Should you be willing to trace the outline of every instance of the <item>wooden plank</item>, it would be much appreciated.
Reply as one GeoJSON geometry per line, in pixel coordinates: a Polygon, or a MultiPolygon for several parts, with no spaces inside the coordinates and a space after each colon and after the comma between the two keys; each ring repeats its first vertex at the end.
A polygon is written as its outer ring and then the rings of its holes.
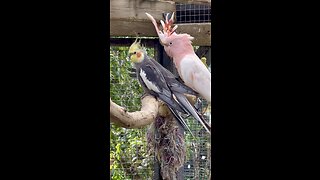
{"type": "MultiPolygon", "coordinates": [[[[135,40],[135,38],[110,38],[110,46],[127,46],[129,47],[135,40]]],[[[157,43],[158,43],[159,39],[141,39],[141,44],[144,46],[154,48],[157,43]]]]}
{"type": "Polygon", "coordinates": [[[176,3],[187,4],[201,4],[209,6],[211,6],[211,0],[172,0],[176,3]]]}
{"type": "MultiPolygon", "coordinates": [[[[121,36],[136,37],[137,35],[140,37],[157,37],[157,34],[151,21],[147,22],[130,22],[118,20],[119,21],[112,21],[110,28],[110,35],[111,37],[116,36],[121,36]]],[[[178,33],[187,33],[194,37],[195,39],[191,42],[194,42],[191,44],[198,46],[211,46],[211,23],[190,23],[188,24],[178,24],[177,34],[178,33]]]]}
{"type": "MultiPolygon", "coordinates": [[[[137,35],[140,37],[157,37],[157,34],[152,23],[145,14],[145,11],[149,13],[156,19],[159,24],[159,19],[163,19],[163,12],[175,12],[175,6],[174,2],[138,0],[126,1],[128,0],[111,0],[110,5],[110,36],[123,36],[136,37],[137,35]]],[[[191,24],[179,24],[178,26],[177,33],[187,33],[196,38],[193,42],[193,45],[204,46],[211,46],[211,23],[193,23],[191,24]]]]}
{"type": "Polygon", "coordinates": [[[211,23],[188,23],[186,24],[178,24],[178,27],[176,31],[178,33],[185,33],[189,34],[195,38],[192,42],[193,45],[200,46],[211,46],[211,23]]]}
{"type": "Polygon", "coordinates": [[[175,6],[174,2],[166,1],[167,2],[159,1],[137,0],[111,0],[110,3],[110,19],[112,20],[116,20],[123,19],[121,20],[142,21],[150,21],[146,15],[145,16],[145,12],[152,14],[152,16],[156,19],[163,19],[162,13],[167,12],[175,12],[175,6]]]}
{"type": "Polygon", "coordinates": [[[117,20],[111,20],[110,25],[110,36],[125,36],[134,37],[138,35],[142,37],[157,37],[157,34],[155,29],[151,21],[150,20],[148,21],[143,22],[139,21],[135,21],[117,20]]]}
{"type": "Polygon", "coordinates": [[[146,37],[158,37],[152,23],[148,18],[145,13],[147,12],[151,14],[156,20],[163,19],[163,12],[175,12],[175,6],[174,2],[149,1],[143,0],[130,0],[132,1],[124,0],[111,0],[110,5],[110,36],[126,36],[135,37],[137,34],[141,37],[145,36],[146,37]]]}

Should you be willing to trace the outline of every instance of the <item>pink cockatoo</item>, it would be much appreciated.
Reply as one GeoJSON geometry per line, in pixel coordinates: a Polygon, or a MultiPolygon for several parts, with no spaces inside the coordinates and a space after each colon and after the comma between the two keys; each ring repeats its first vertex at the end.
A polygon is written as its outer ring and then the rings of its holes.
{"type": "Polygon", "coordinates": [[[176,25],[172,28],[174,13],[173,13],[171,18],[168,21],[168,14],[164,23],[161,19],[160,21],[163,29],[163,31],[159,30],[155,19],[150,14],[146,13],[148,17],[152,22],[156,30],[160,40],[160,42],[164,47],[165,51],[168,56],[172,58],[179,75],[186,85],[196,91],[204,98],[210,103],[211,101],[211,74],[207,68],[195,53],[191,41],[195,38],[187,34],[178,34],[174,31],[179,27],[176,25]]]}

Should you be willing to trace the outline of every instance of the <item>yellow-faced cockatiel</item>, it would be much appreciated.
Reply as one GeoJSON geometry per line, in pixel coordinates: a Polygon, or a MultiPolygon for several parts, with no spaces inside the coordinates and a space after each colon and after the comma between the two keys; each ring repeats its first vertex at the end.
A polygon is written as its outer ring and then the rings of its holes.
{"type": "Polygon", "coordinates": [[[207,68],[195,53],[191,42],[194,38],[188,34],[178,34],[174,32],[178,27],[176,24],[172,29],[171,25],[173,24],[174,12],[171,17],[169,21],[167,13],[166,22],[160,21],[163,27],[163,31],[159,31],[156,21],[150,14],[146,13],[146,14],[152,22],[156,30],[160,40],[160,42],[164,47],[165,51],[168,56],[172,58],[176,68],[181,78],[185,84],[200,94],[204,98],[209,102],[211,102],[211,74],[207,68]]]}
{"type": "Polygon", "coordinates": [[[154,96],[166,103],[168,107],[175,117],[183,127],[191,132],[184,120],[178,112],[185,113],[191,115],[202,124],[205,129],[210,133],[211,128],[208,124],[189,102],[184,94],[184,93],[189,94],[197,95],[197,93],[187,86],[182,83],[178,78],[169,71],[162,66],[157,62],[148,56],[145,49],[141,47],[140,42],[135,41],[129,48],[129,55],[130,59],[134,64],[136,68],[136,72],[138,80],[141,85],[146,93],[154,96]]]}

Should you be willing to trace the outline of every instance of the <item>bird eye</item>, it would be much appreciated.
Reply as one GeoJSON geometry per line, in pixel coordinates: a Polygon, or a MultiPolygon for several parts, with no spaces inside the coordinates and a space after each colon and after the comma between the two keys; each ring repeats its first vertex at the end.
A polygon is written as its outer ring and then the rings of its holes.
{"type": "Polygon", "coordinates": [[[172,45],[174,43],[170,42],[169,45],[172,45]]]}
{"type": "Polygon", "coordinates": [[[134,53],[133,51],[133,54],[137,54],[136,50],[134,53]]]}

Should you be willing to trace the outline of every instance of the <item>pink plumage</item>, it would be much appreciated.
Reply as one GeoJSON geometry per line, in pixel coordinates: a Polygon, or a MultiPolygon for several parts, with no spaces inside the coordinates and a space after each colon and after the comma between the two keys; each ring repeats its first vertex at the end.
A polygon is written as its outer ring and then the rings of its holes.
{"type": "Polygon", "coordinates": [[[173,23],[174,12],[170,20],[169,21],[167,15],[165,23],[161,20],[163,31],[160,31],[154,18],[150,14],[146,13],[146,14],[152,22],[155,27],[161,43],[164,47],[165,50],[168,56],[172,58],[178,72],[181,78],[185,83],[188,86],[196,91],[204,98],[209,102],[211,102],[211,74],[205,65],[201,61],[195,53],[191,42],[194,38],[188,34],[178,34],[174,32],[177,28],[177,24],[174,28],[170,28],[173,23]]]}

